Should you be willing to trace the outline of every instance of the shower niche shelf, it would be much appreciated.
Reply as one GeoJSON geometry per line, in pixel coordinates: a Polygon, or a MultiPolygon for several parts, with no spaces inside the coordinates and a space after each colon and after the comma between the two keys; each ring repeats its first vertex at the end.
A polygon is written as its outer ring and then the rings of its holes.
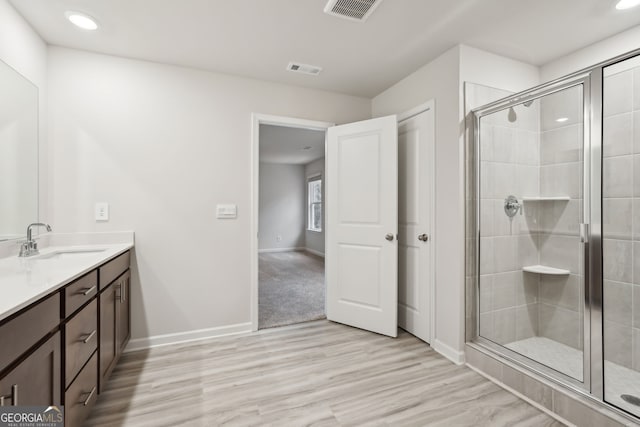
{"type": "Polygon", "coordinates": [[[561,269],[548,266],[540,265],[533,265],[529,266],[525,266],[521,269],[526,272],[533,273],[549,275],[562,276],[571,274],[569,270],[561,269]]]}
{"type": "Polygon", "coordinates": [[[550,201],[569,201],[571,197],[567,196],[526,196],[521,199],[525,202],[550,201]]]}

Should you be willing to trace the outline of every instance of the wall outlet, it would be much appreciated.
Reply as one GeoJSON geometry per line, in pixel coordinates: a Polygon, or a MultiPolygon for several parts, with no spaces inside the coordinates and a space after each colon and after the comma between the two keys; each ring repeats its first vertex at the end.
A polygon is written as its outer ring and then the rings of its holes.
{"type": "Polygon", "coordinates": [[[109,207],[108,203],[105,202],[95,203],[95,220],[98,221],[108,221],[109,217],[109,207]]]}
{"type": "Polygon", "coordinates": [[[281,235],[277,235],[276,238],[276,239],[278,242],[282,241],[282,237],[281,235]]]}

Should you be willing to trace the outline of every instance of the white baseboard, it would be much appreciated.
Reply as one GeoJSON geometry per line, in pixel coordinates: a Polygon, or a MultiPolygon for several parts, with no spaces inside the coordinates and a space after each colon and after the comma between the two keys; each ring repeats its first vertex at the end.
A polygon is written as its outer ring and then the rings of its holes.
{"type": "Polygon", "coordinates": [[[251,322],[231,325],[169,334],[159,335],[150,337],[131,339],[123,352],[129,352],[163,346],[167,345],[183,343],[225,336],[249,333],[253,330],[251,322]]]}
{"type": "Polygon", "coordinates": [[[322,252],[317,251],[309,248],[304,248],[305,251],[317,256],[324,258],[325,256],[326,255],[322,252]]]}
{"type": "Polygon", "coordinates": [[[260,249],[257,251],[260,253],[271,253],[284,252],[299,251],[303,251],[306,249],[303,247],[292,247],[290,248],[280,248],[260,249]]]}
{"type": "Polygon", "coordinates": [[[433,339],[431,345],[434,350],[448,359],[457,365],[463,365],[465,362],[465,355],[464,351],[458,351],[446,344],[436,339],[433,339]]]}

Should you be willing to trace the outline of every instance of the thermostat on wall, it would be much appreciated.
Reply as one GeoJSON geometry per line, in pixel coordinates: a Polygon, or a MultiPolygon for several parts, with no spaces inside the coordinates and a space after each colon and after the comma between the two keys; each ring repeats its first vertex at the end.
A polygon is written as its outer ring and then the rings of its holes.
{"type": "Polygon", "coordinates": [[[216,210],[218,220],[219,219],[233,219],[237,218],[237,205],[233,204],[218,204],[216,210]]]}

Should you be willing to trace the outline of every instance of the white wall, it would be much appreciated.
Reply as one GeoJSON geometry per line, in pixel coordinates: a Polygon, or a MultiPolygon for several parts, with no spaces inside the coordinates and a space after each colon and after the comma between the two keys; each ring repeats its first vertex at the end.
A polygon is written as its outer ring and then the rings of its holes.
{"type": "Polygon", "coordinates": [[[58,231],[136,230],[136,255],[133,268],[132,312],[132,339],[192,331],[212,328],[245,327],[250,321],[250,240],[251,112],[343,123],[369,118],[371,105],[367,99],[183,68],[56,47],[49,47],[49,136],[52,149],[50,158],[51,208],[58,231]],[[216,203],[237,203],[239,217],[235,220],[215,220],[216,203]],[[94,202],[110,202],[110,222],[96,223],[93,219],[94,202]]]}
{"type": "MultiPolygon", "coordinates": [[[[325,232],[326,218],[324,206],[325,206],[323,202],[323,208],[322,231],[320,232],[305,230],[305,246],[307,250],[318,255],[325,253],[325,232]]],[[[310,177],[320,174],[322,177],[322,199],[324,203],[325,197],[325,159],[324,157],[305,165],[305,180],[310,177]]],[[[306,196],[306,185],[305,187],[305,198],[306,196]]]]}
{"type": "MultiPolygon", "coordinates": [[[[34,164],[32,173],[39,169],[39,215],[42,220],[48,220],[47,207],[47,154],[46,131],[46,105],[47,45],[23,18],[15,10],[6,0],[0,0],[0,59],[15,69],[38,87],[39,93],[39,166],[34,164]]],[[[27,225],[25,221],[25,231],[27,225]]]]}
{"type": "Polygon", "coordinates": [[[541,68],[541,81],[546,82],[566,75],[636,49],[640,49],[640,25],[598,42],[558,59],[545,64],[541,68]]]}
{"type": "Polygon", "coordinates": [[[306,189],[305,166],[300,165],[259,163],[259,250],[303,248],[305,244],[306,214],[306,189]],[[279,235],[281,240],[277,241],[279,235]]]}
{"type": "Polygon", "coordinates": [[[540,69],[536,66],[518,61],[465,45],[460,45],[460,77],[461,83],[467,82],[471,82],[511,92],[518,92],[536,86],[541,82],[540,77],[540,69]]]}

